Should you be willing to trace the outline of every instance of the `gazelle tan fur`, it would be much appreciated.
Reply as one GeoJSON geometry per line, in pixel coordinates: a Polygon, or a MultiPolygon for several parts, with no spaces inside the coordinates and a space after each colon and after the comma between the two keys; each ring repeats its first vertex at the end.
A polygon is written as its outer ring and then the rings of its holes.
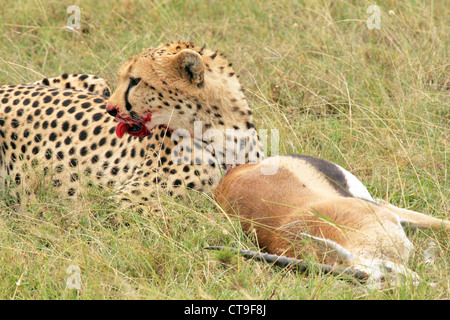
{"type": "Polygon", "coordinates": [[[237,214],[245,231],[249,233],[255,233],[259,246],[269,253],[298,258],[303,258],[313,255],[322,263],[347,266],[369,274],[369,282],[378,287],[383,279],[401,275],[412,281],[418,280],[418,276],[406,266],[412,246],[403,229],[404,226],[422,228],[443,229],[450,233],[450,222],[415,212],[375,202],[361,182],[348,172],[335,164],[308,156],[288,155],[269,158],[257,164],[245,164],[231,171],[221,182],[215,190],[216,200],[228,214],[237,214]],[[262,174],[275,166],[279,169],[272,175],[262,174]]]}

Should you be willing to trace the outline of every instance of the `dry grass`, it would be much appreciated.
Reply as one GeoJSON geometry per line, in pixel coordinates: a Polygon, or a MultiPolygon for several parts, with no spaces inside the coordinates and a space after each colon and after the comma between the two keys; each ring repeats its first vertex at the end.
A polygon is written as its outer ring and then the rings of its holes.
{"type": "MultiPolygon", "coordinates": [[[[239,73],[255,112],[257,127],[281,130],[280,153],[300,153],[325,158],[350,170],[367,185],[373,196],[403,207],[447,218],[450,210],[449,143],[450,133],[448,35],[448,6],[444,1],[426,2],[378,1],[381,11],[381,30],[367,30],[366,23],[368,2],[362,1],[197,1],[99,1],[75,1],[81,8],[81,36],[62,29],[69,15],[65,10],[72,1],[17,1],[0,3],[2,17],[0,45],[0,84],[27,82],[64,73],[93,73],[105,78],[114,87],[117,81],[116,70],[125,59],[147,47],[171,40],[189,40],[224,52],[239,73]]],[[[449,297],[449,239],[442,234],[421,231],[410,233],[416,249],[409,266],[423,277],[423,282],[418,287],[404,286],[371,292],[331,277],[312,275],[305,277],[289,271],[273,269],[261,264],[202,250],[204,246],[218,244],[255,249],[255,245],[242,232],[237,222],[224,215],[207,195],[192,193],[187,203],[163,198],[164,212],[159,218],[122,211],[111,202],[109,194],[94,188],[88,189],[85,196],[75,203],[59,198],[48,188],[43,188],[35,198],[29,200],[24,213],[18,214],[7,206],[8,199],[3,199],[0,211],[0,298],[7,299],[312,299],[440,299],[449,297]],[[71,264],[81,268],[82,290],[66,289],[66,269],[71,264]],[[434,266],[423,263],[423,253],[430,241],[436,242],[438,247],[434,266]],[[438,283],[433,287],[426,283],[438,283]]]]}

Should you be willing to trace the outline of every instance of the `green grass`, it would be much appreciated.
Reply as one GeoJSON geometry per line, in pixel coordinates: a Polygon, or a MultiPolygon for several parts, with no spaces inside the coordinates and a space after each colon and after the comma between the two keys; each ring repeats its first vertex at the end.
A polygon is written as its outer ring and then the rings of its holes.
{"type": "MultiPolygon", "coordinates": [[[[381,30],[368,30],[366,25],[368,1],[192,1],[26,1],[0,2],[0,84],[28,82],[65,73],[91,73],[104,77],[114,88],[117,81],[116,71],[124,60],[145,48],[172,40],[187,40],[223,51],[235,67],[254,109],[257,128],[280,129],[280,153],[302,153],[327,159],[350,170],[365,183],[373,196],[403,207],[446,218],[450,212],[449,149],[450,130],[449,68],[448,55],[450,26],[448,22],[449,6],[448,1],[376,1],[381,9],[381,30]],[[82,32],[80,36],[62,29],[68,17],[66,7],[73,4],[80,5],[82,32]]],[[[313,275],[303,276],[288,270],[279,270],[229,254],[204,251],[203,246],[220,244],[233,247],[257,249],[251,239],[242,233],[238,221],[224,215],[207,195],[191,192],[189,200],[183,202],[168,198],[162,199],[163,211],[158,217],[123,211],[112,203],[110,193],[94,188],[88,188],[85,195],[76,202],[58,198],[51,188],[42,188],[37,195],[24,203],[26,209],[20,214],[7,206],[9,199],[3,198],[0,205],[0,299],[448,299],[450,286],[449,238],[443,234],[426,231],[411,232],[410,237],[416,247],[409,266],[424,279],[417,287],[405,285],[372,292],[329,276],[313,275]],[[66,289],[68,265],[77,265],[81,270],[81,290],[66,289]],[[423,264],[423,252],[431,240],[438,245],[435,264],[430,266],[423,264]]]]}

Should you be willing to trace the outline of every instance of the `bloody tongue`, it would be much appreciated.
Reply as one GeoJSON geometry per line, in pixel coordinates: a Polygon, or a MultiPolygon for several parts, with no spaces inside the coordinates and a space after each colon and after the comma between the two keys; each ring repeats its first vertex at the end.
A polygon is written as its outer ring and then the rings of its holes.
{"type": "Polygon", "coordinates": [[[130,125],[126,123],[119,122],[116,127],[116,135],[120,138],[122,138],[124,134],[128,131],[131,126],[132,125],[130,125]]]}
{"type": "Polygon", "coordinates": [[[121,122],[118,122],[117,126],[116,127],[116,135],[120,138],[122,138],[125,133],[128,133],[133,136],[140,138],[142,138],[149,135],[151,130],[148,130],[145,124],[151,121],[152,115],[150,112],[143,120],[143,121],[140,126],[140,130],[136,131],[137,127],[133,128],[136,130],[128,131],[135,125],[121,122]]]}

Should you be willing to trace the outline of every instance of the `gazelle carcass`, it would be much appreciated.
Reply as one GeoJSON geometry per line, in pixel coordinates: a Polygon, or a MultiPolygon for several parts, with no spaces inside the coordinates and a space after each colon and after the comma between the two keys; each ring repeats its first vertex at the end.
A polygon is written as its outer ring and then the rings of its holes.
{"type": "Polygon", "coordinates": [[[229,215],[237,214],[244,230],[248,233],[255,233],[259,247],[268,253],[301,259],[312,255],[317,258],[317,262],[331,265],[348,267],[368,275],[368,283],[376,287],[380,287],[385,279],[401,276],[414,282],[418,280],[418,275],[407,267],[408,257],[413,246],[405,234],[404,227],[442,229],[450,233],[450,222],[423,214],[374,201],[367,190],[357,178],[339,166],[327,161],[307,156],[293,155],[286,155],[268,158],[257,164],[244,164],[228,173],[214,191],[215,199],[229,215]]]}

